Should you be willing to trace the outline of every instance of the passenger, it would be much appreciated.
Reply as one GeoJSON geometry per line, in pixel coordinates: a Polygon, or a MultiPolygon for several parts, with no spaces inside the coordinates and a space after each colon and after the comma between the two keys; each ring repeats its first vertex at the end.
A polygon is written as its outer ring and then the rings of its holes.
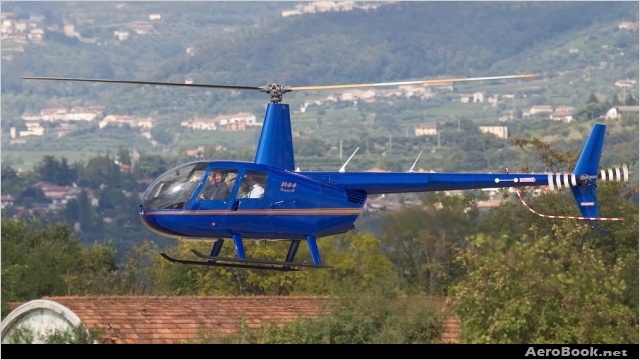
{"type": "Polygon", "coordinates": [[[248,198],[249,196],[250,189],[248,184],[245,180],[245,182],[241,183],[240,187],[238,191],[237,198],[248,198]]]}
{"type": "Polygon", "coordinates": [[[247,177],[247,182],[249,186],[250,191],[249,194],[249,198],[259,198],[263,196],[264,192],[264,188],[260,185],[255,177],[251,175],[247,177]]]}
{"type": "Polygon", "coordinates": [[[216,170],[209,174],[208,181],[208,185],[202,192],[199,197],[199,199],[207,200],[220,199],[224,199],[228,198],[230,194],[230,190],[228,186],[224,181],[224,174],[220,171],[216,170]]]}

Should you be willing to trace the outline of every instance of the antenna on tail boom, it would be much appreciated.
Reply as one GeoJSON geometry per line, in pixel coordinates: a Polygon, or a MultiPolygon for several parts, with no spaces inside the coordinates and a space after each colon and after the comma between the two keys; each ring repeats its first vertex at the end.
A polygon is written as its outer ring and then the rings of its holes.
{"type": "Polygon", "coordinates": [[[339,172],[341,173],[345,172],[345,168],[348,163],[351,159],[356,153],[359,149],[359,146],[343,165],[340,169],[339,172]]]}
{"type": "Polygon", "coordinates": [[[408,172],[411,173],[415,172],[414,171],[414,168],[418,160],[422,153],[422,151],[421,151],[411,167],[408,172]]]}

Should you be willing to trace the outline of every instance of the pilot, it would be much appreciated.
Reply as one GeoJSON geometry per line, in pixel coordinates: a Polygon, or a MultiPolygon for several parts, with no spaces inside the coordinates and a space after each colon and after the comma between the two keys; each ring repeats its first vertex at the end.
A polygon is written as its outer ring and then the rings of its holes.
{"type": "Polygon", "coordinates": [[[247,182],[249,186],[249,198],[261,198],[264,193],[264,189],[258,182],[254,175],[249,175],[247,178],[247,182]]]}
{"type": "Polygon", "coordinates": [[[246,181],[241,183],[236,197],[239,198],[247,198],[249,197],[250,187],[249,189],[249,185],[246,181]]]}
{"type": "Polygon", "coordinates": [[[202,192],[199,197],[199,199],[211,200],[216,199],[224,199],[228,198],[230,194],[230,190],[228,186],[224,180],[224,174],[218,170],[214,170],[209,174],[208,181],[208,185],[202,192]]]}

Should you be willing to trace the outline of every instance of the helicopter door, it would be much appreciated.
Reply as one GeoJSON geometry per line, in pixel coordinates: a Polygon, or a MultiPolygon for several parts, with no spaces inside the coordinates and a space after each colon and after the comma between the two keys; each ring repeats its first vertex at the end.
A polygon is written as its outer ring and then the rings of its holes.
{"type": "Polygon", "coordinates": [[[229,221],[234,221],[234,225],[247,229],[259,226],[261,231],[266,230],[267,223],[265,220],[267,216],[265,210],[267,210],[269,202],[267,190],[267,181],[268,177],[266,173],[246,170],[241,175],[236,182],[236,187],[231,194],[235,196],[228,211],[235,212],[234,216],[228,217],[229,221]]]}
{"type": "Polygon", "coordinates": [[[204,183],[199,192],[194,199],[191,208],[193,210],[209,212],[213,216],[220,215],[222,220],[228,211],[231,204],[231,193],[238,171],[231,169],[219,169],[213,168],[206,175],[204,183]]]}

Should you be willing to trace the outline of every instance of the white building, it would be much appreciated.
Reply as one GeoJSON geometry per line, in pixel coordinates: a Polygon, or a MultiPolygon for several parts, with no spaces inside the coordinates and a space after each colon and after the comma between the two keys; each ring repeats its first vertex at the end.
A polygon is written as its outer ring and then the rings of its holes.
{"type": "Polygon", "coordinates": [[[556,111],[550,114],[550,120],[555,121],[563,121],[568,123],[569,122],[573,121],[573,117],[571,113],[570,112],[562,111],[556,111]]]}
{"type": "Polygon", "coordinates": [[[479,126],[479,130],[483,133],[487,133],[492,134],[502,139],[507,139],[508,137],[508,128],[505,126],[479,126]]]}
{"type": "Polygon", "coordinates": [[[99,124],[99,128],[103,128],[108,125],[116,125],[121,126],[127,124],[132,127],[137,127],[149,129],[153,127],[155,123],[155,120],[151,118],[139,118],[132,116],[123,116],[109,115],[104,118],[99,124]]]}
{"type": "Polygon", "coordinates": [[[619,118],[623,115],[628,114],[638,114],[639,112],[639,106],[635,105],[637,106],[619,106],[609,109],[605,115],[605,119],[609,119],[610,120],[619,118]]]}
{"type": "Polygon", "coordinates": [[[206,118],[196,118],[194,119],[185,120],[181,122],[181,126],[190,128],[198,130],[208,130],[213,131],[218,129],[216,123],[218,122],[214,119],[206,118]]]}
{"type": "Polygon", "coordinates": [[[45,132],[45,129],[41,126],[39,122],[25,122],[27,129],[26,131],[20,131],[19,134],[20,137],[33,136],[43,136],[45,132]]]}
{"type": "Polygon", "coordinates": [[[416,136],[421,136],[436,135],[438,134],[437,125],[433,124],[424,124],[422,125],[417,125],[414,130],[416,136]]]}
{"type": "Polygon", "coordinates": [[[460,99],[462,103],[480,103],[484,102],[484,93],[480,92],[475,92],[477,93],[469,94],[463,94],[460,99]]]}

